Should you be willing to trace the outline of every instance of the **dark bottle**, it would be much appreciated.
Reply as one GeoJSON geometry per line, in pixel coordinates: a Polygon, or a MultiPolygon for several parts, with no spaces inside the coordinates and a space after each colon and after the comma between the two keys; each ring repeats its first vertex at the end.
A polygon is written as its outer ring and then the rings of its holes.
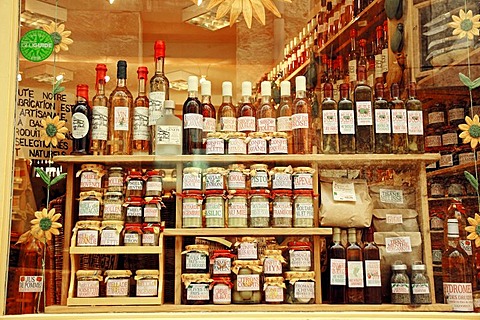
{"type": "Polygon", "coordinates": [[[411,82],[408,89],[409,97],[406,101],[405,106],[407,110],[408,136],[408,149],[410,153],[424,153],[425,151],[424,133],[423,126],[423,110],[421,101],[416,98],[416,86],[415,82],[411,82]]]}
{"type": "Polygon", "coordinates": [[[357,153],[373,153],[374,149],[374,134],[372,110],[372,90],[365,82],[366,71],[363,66],[358,68],[358,82],[354,90],[354,99],[356,111],[356,145],[357,153]]]}
{"type": "Polygon", "coordinates": [[[338,102],[339,122],[339,152],[341,153],[350,154],[355,153],[356,148],[355,133],[355,115],[353,103],[349,98],[349,83],[344,83],[340,85],[340,101],[338,102]]]}
{"type": "Polygon", "coordinates": [[[384,83],[377,82],[375,86],[375,99],[374,103],[375,121],[375,153],[384,154],[391,153],[391,112],[390,107],[388,103],[384,98],[384,83]]]}
{"type": "Polygon", "coordinates": [[[237,122],[238,131],[244,133],[248,136],[250,132],[256,132],[256,109],[252,102],[252,84],[248,81],[243,81],[242,84],[242,100],[238,109],[238,113],[237,122]]]}
{"type": "Polygon", "coordinates": [[[132,155],[147,155],[151,153],[151,137],[148,114],[149,112],[149,100],[146,95],[146,84],[148,73],[147,67],[143,66],[137,68],[138,80],[138,95],[134,102],[133,114],[133,118],[132,151],[132,155]]]}
{"type": "Polygon", "coordinates": [[[215,108],[211,102],[211,81],[206,80],[201,83],[202,108],[203,124],[203,142],[206,143],[207,134],[211,132],[216,132],[216,112],[215,108]]]}
{"type": "Polygon", "coordinates": [[[373,229],[371,226],[366,233],[364,242],[365,246],[363,249],[364,254],[365,284],[365,304],[382,304],[382,289],[381,282],[380,259],[380,253],[378,247],[374,241],[373,236],[373,229]]]}
{"type": "Polygon", "coordinates": [[[330,274],[329,299],[331,304],[342,304],[346,303],[346,281],[347,277],[346,272],[346,251],[345,247],[341,243],[341,228],[334,228],[333,233],[333,242],[328,251],[330,274]]]}
{"type": "Polygon", "coordinates": [[[335,100],[333,100],[333,83],[324,83],[324,98],[322,102],[322,129],[323,127],[322,136],[322,149],[323,153],[328,154],[334,154],[339,152],[338,143],[338,115],[337,104],[335,100]]]}
{"type": "Polygon", "coordinates": [[[392,152],[394,153],[401,154],[408,153],[408,148],[407,141],[408,143],[407,128],[407,116],[404,102],[399,98],[400,92],[398,84],[394,83],[391,88],[391,92],[392,98],[389,102],[392,118],[392,152]]]}
{"type": "Polygon", "coordinates": [[[347,260],[347,277],[348,281],[347,286],[347,303],[351,304],[355,304],[364,303],[364,281],[363,258],[363,254],[362,249],[356,240],[356,232],[355,228],[348,228],[348,247],[346,248],[347,260]]]}
{"type": "Polygon", "coordinates": [[[203,120],[201,103],[198,98],[198,77],[194,76],[188,76],[188,97],[184,103],[183,108],[183,155],[202,154],[203,146],[202,142],[203,128],[203,120]]]}
{"type": "Polygon", "coordinates": [[[382,53],[384,46],[383,31],[383,27],[384,26],[380,25],[376,27],[376,39],[375,48],[376,46],[375,55],[375,80],[376,84],[378,82],[383,83],[383,66],[382,57],[383,57],[382,53]]]}
{"type": "Polygon", "coordinates": [[[76,103],[73,109],[72,120],[72,127],[73,147],[72,154],[83,155],[89,154],[90,148],[90,133],[91,111],[90,107],[88,103],[88,85],[84,84],[78,84],[77,87],[77,98],[76,103]]]}

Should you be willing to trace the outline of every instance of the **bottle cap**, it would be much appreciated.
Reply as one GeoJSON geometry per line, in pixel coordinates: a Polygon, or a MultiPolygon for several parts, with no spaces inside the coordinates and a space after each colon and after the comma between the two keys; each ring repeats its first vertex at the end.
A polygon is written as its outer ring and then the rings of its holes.
{"type": "Polygon", "coordinates": [[[459,235],[459,231],[458,220],[456,219],[449,219],[448,218],[447,223],[448,236],[454,237],[458,237],[459,235]]]}
{"type": "Polygon", "coordinates": [[[78,84],[77,87],[77,96],[82,97],[86,100],[88,101],[88,85],[84,84],[78,84]]]}
{"type": "Polygon", "coordinates": [[[167,109],[175,109],[175,102],[172,100],[165,100],[164,103],[164,108],[167,109]]]}
{"type": "Polygon", "coordinates": [[[222,95],[225,96],[232,96],[232,83],[229,81],[224,81],[222,84],[222,95]]]}
{"type": "Polygon", "coordinates": [[[282,81],[281,84],[281,96],[290,96],[291,94],[291,86],[289,81],[282,81]]]}
{"type": "Polygon", "coordinates": [[[426,266],[420,262],[416,262],[411,266],[412,270],[417,271],[422,271],[426,270],[426,266]]]}
{"type": "Polygon", "coordinates": [[[145,79],[146,81],[148,73],[148,68],[144,66],[140,66],[140,68],[139,66],[137,70],[138,78],[139,79],[145,79]]]}
{"type": "Polygon", "coordinates": [[[252,86],[251,82],[247,81],[243,81],[245,82],[242,82],[242,96],[251,96],[252,94],[252,86]]]}
{"type": "Polygon", "coordinates": [[[95,67],[96,73],[96,90],[98,90],[98,87],[97,87],[100,80],[104,82],[102,83],[105,83],[105,78],[107,70],[107,68],[105,64],[97,64],[96,69],[95,67]]]}
{"type": "Polygon", "coordinates": [[[197,91],[198,93],[198,77],[196,76],[189,76],[187,81],[188,83],[188,91],[197,91]]]}
{"type": "Polygon", "coordinates": [[[154,57],[156,61],[159,57],[165,57],[165,51],[166,47],[165,46],[165,42],[162,40],[156,40],[154,46],[154,57]]]}
{"type": "Polygon", "coordinates": [[[201,95],[204,96],[211,96],[211,81],[205,80],[201,82],[201,95]]]}
{"type": "Polygon", "coordinates": [[[326,82],[324,85],[324,97],[327,98],[332,98],[333,96],[333,84],[326,82]]]}
{"type": "Polygon", "coordinates": [[[296,92],[302,91],[306,91],[306,80],[305,76],[297,76],[295,79],[296,88],[296,92]]]}
{"type": "Polygon", "coordinates": [[[375,85],[375,96],[378,98],[383,98],[384,94],[384,84],[380,82],[377,82],[375,85]]]}
{"type": "Polygon", "coordinates": [[[261,95],[264,96],[271,96],[271,85],[269,81],[262,81],[261,84],[261,95]]]}
{"type": "Polygon", "coordinates": [[[404,264],[393,264],[392,266],[391,264],[391,269],[395,271],[400,270],[400,271],[403,270],[407,270],[407,266],[404,264]]]}
{"type": "Polygon", "coordinates": [[[350,37],[353,38],[357,36],[357,32],[355,28],[352,28],[350,31],[350,37]]]}
{"type": "Polygon", "coordinates": [[[119,60],[117,63],[117,79],[127,79],[127,62],[124,60],[119,60]]]}

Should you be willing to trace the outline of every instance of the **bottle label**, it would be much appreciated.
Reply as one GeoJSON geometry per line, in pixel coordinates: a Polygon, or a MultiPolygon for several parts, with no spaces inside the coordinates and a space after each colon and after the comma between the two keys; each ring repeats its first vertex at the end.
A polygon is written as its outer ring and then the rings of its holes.
{"type": "Polygon", "coordinates": [[[261,132],[276,132],[276,123],[275,118],[261,118],[259,119],[258,120],[258,131],[261,132]]]}
{"type": "Polygon", "coordinates": [[[285,138],[271,138],[269,146],[269,153],[272,154],[287,154],[288,152],[288,140],[285,138]]]}
{"type": "Polygon", "coordinates": [[[407,111],[408,123],[408,134],[411,135],[423,135],[423,114],[421,110],[415,111],[417,110],[412,110],[414,111],[407,111]]]}
{"type": "Polygon", "coordinates": [[[108,108],[105,106],[93,106],[92,111],[92,128],[91,132],[92,136],[92,140],[107,140],[108,134],[108,108]]]}
{"type": "Polygon", "coordinates": [[[127,190],[143,190],[143,181],[141,180],[129,180],[127,184],[127,190]]]}
{"type": "Polygon", "coordinates": [[[203,132],[215,132],[216,126],[216,119],[214,118],[208,117],[204,117],[203,120],[203,132]]]}
{"type": "Polygon", "coordinates": [[[205,205],[205,217],[208,218],[222,218],[224,217],[223,212],[223,201],[221,202],[211,202],[207,201],[205,205]]]}
{"type": "Polygon", "coordinates": [[[206,269],[207,265],[207,261],[206,257],[204,253],[194,252],[187,252],[186,255],[185,259],[186,269],[192,270],[193,269],[202,270],[206,269]]]}
{"type": "Polygon", "coordinates": [[[129,129],[129,108],[125,106],[116,106],[118,107],[114,107],[114,130],[117,131],[128,131],[129,129]]]}
{"type": "Polygon", "coordinates": [[[234,202],[230,201],[229,203],[228,210],[229,208],[228,215],[231,218],[247,218],[247,203],[246,198],[244,201],[236,202],[234,202]]]}
{"type": "Polygon", "coordinates": [[[185,202],[184,200],[182,207],[182,214],[183,218],[200,218],[201,216],[201,212],[202,206],[201,208],[201,203],[195,202],[185,202]]]}
{"type": "Polygon", "coordinates": [[[156,279],[138,279],[136,283],[136,296],[157,296],[158,294],[158,280],[156,279]]]}
{"type": "Polygon", "coordinates": [[[72,135],[74,139],[81,139],[87,136],[87,135],[89,131],[89,122],[87,117],[84,113],[77,112],[72,115],[72,135]]]}
{"type": "Polygon", "coordinates": [[[464,109],[462,108],[453,108],[455,109],[450,109],[448,112],[448,117],[450,122],[458,120],[464,120],[464,109]]]}
{"type": "Polygon", "coordinates": [[[247,145],[243,139],[229,139],[228,142],[228,154],[246,154],[247,152],[247,145]]]}
{"type": "Polygon", "coordinates": [[[253,218],[269,217],[270,215],[270,209],[268,199],[265,199],[265,201],[251,201],[250,208],[250,216],[253,218]]]}
{"type": "Polygon", "coordinates": [[[98,240],[99,232],[96,230],[78,230],[77,235],[77,246],[97,246],[98,244],[98,240]]]}
{"type": "Polygon", "coordinates": [[[231,289],[228,285],[224,284],[216,284],[213,288],[213,293],[212,291],[213,299],[213,303],[216,304],[230,304],[231,302],[231,289]]]}
{"type": "Polygon", "coordinates": [[[224,177],[222,174],[218,173],[209,173],[205,175],[205,189],[208,190],[224,190],[224,177]]]}
{"type": "Polygon", "coordinates": [[[109,203],[105,203],[104,208],[104,215],[110,215],[110,216],[114,215],[120,217],[121,217],[122,211],[122,206],[121,204],[109,203]]]}
{"type": "Polygon", "coordinates": [[[333,197],[335,201],[348,201],[355,202],[356,200],[355,188],[354,183],[340,183],[336,181],[333,181],[332,189],[333,191],[333,197]]]}
{"type": "Polygon", "coordinates": [[[156,207],[144,207],[144,213],[143,211],[144,218],[156,218],[160,217],[160,210],[156,207]]]}
{"type": "Polygon", "coordinates": [[[473,241],[469,240],[460,239],[459,241],[460,245],[465,252],[470,256],[473,254],[472,246],[472,242],[473,241]]]}
{"type": "Polygon", "coordinates": [[[330,259],[330,285],[346,285],[346,260],[344,259],[332,259],[334,258],[330,259]]]}
{"type": "Polygon", "coordinates": [[[290,269],[302,269],[311,268],[311,252],[306,250],[305,251],[293,250],[289,250],[289,261],[290,269]]]}
{"type": "Polygon", "coordinates": [[[237,130],[237,119],[234,117],[221,117],[220,120],[220,131],[225,132],[236,132],[237,130]]]}
{"type": "Polygon", "coordinates": [[[323,124],[323,134],[338,134],[338,123],[337,110],[323,110],[322,114],[323,116],[322,122],[323,124]]]}
{"type": "Polygon", "coordinates": [[[452,305],[453,311],[465,311],[469,312],[473,311],[473,302],[472,287],[471,283],[452,283],[444,282],[443,286],[444,294],[445,299],[446,303],[452,305]]]}
{"type": "Polygon", "coordinates": [[[206,153],[207,155],[216,154],[224,154],[225,150],[224,151],[225,141],[224,139],[216,138],[207,138],[206,143],[206,153]]]}
{"type": "Polygon", "coordinates": [[[263,266],[264,274],[268,274],[270,275],[274,274],[277,275],[282,274],[282,264],[278,259],[266,257],[263,263],[263,266]]]}
{"type": "Polygon", "coordinates": [[[339,129],[341,134],[355,134],[355,124],[354,111],[352,110],[339,110],[339,129]]]}
{"type": "Polygon", "coordinates": [[[403,224],[403,216],[400,214],[386,214],[386,218],[385,220],[387,224],[403,224]]]}
{"type": "Polygon", "coordinates": [[[148,141],[150,137],[149,138],[148,117],[148,108],[144,107],[136,107],[134,108],[133,123],[133,140],[144,140],[148,141]]]}
{"type": "Polygon", "coordinates": [[[199,284],[191,283],[187,288],[187,300],[196,301],[200,301],[208,300],[210,299],[210,295],[209,284],[199,284]]]}
{"type": "Polygon", "coordinates": [[[241,274],[237,275],[237,291],[259,291],[260,289],[260,275],[258,274],[254,274],[240,275],[241,274]]]}
{"type": "Polygon", "coordinates": [[[449,145],[453,145],[457,144],[458,140],[456,131],[451,133],[448,133],[442,134],[442,144],[445,146],[449,145]]]}
{"type": "Polygon", "coordinates": [[[348,283],[348,287],[353,288],[362,288],[364,287],[364,283],[363,274],[364,274],[363,267],[363,262],[361,261],[347,261],[348,283]]]}
{"type": "Polygon", "coordinates": [[[225,257],[215,257],[212,267],[213,273],[215,275],[221,274],[222,275],[231,273],[231,258],[225,257]]]}
{"type": "Polygon", "coordinates": [[[238,123],[238,131],[242,132],[247,131],[256,131],[255,122],[255,117],[247,116],[242,116],[244,117],[239,117],[238,120],[237,125],[238,123]]]}
{"type": "Polygon", "coordinates": [[[103,246],[118,246],[120,243],[120,234],[116,231],[118,230],[102,230],[101,234],[100,245],[103,246]]]}
{"type": "Polygon", "coordinates": [[[77,297],[83,297],[81,298],[90,297],[99,297],[99,293],[100,281],[77,281],[77,297]]]}
{"type": "Polygon", "coordinates": [[[184,127],[184,129],[198,129],[203,130],[203,117],[201,114],[193,113],[187,113],[183,115],[184,127]]]}
{"type": "Polygon", "coordinates": [[[127,296],[129,291],[130,284],[129,283],[129,279],[109,279],[106,286],[106,295],[109,296],[127,296]]]}
{"type": "Polygon", "coordinates": [[[81,189],[88,188],[102,188],[101,182],[102,180],[95,172],[87,171],[81,173],[80,187],[81,189]]]}
{"type": "Polygon", "coordinates": [[[202,185],[201,174],[199,173],[184,173],[183,176],[183,189],[188,190],[200,190],[202,189],[202,185]]]}
{"type": "Polygon", "coordinates": [[[410,288],[408,283],[391,283],[391,293],[394,294],[410,294],[410,288]]]}
{"type": "Polygon", "coordinates": [[[354,60],[350,60],[348,63],[349,73],[349,77],[350,81],[356,81],[357,79],[357,61],[356,59],[354,60]]]}
{"type": "Polygon", "coordinates": [[[280,132],[284,132],[291,131],[292,129],[292,117],[290,116],[283,116],[277,118],[277,130],[280,132]]]}
{"type": "Polygon", "coordinates": [[[79,202],[79,210],[78,215],[84,217],[84,216],[97,217],[100,215],[100,202],[97,200],[92,201],[88,200],[84,200],[79,202]]]}
{"type": "Polygon", "coordinates": [[[312,174],[306,173],[297,173],[293,175],[293,185],[295,190],[309,189],[313,189],[313,178],[312,174]]]}
{"type": "Polygon", "coordinates": [[[268,176],[267,172],[263,171],[256,171],[254,175],[253,176],[251,172],[251,177],[250,179],[251,183],[251,187],[252,189],[261,188],[268,188],[268,176]]]}
{"type": "Polygon", "coordinates": [[[391,110],[392,116],[392,133],[407,133],[407,120],[406,109],[393,109],[391,110]]]}
{"type": "Polygon", "coordinates": [[[439,147],[442,145],[442,137],[439,135],[431,135],[433,136],[429,136],[425,137],[425,143],[426,147],[430,148],[439,147]]]}
{"type": "Polygon", "coordinates": [[[421,283],[417,284],[412,284],[412,294],[430,294],[429,284],[427,283],[421,283]]]}
{"type": "Polygon", "coordinates": [[[275,201],[273,204],[273,217],[276,218],[292,218],[292,203],[290,202],[283,202],[275,201]]]}
{"type": "Polygon", "coordinates": [[[284,300],[284,292],[283,288],[280,287],[275,285],[268,285],[265,290],[265,302],[283,302],[284,300]]]}
{"type": "Polygon", "coordinates": [[[310,129],[309,121],[309,117],[308,113],[298,113],[292,115],[292,130],[299,129],[310,129]]]}
{"type": "Polygon", "coordinates": [[[239,260],[243,260],[258,259],[258,256],[257,243],[253,242],[242,242],[244,243],[240,243],[240,244],[237,251],[238,258],[239,260]]]}
{"type": "Polygon", "coordinates": [[[166,92],[154,91],[155,92],[150,92],[149,97],[149,126],[156,125],[157,120],[161,117],[163,113],[164,103],[166,96],[166,92]]]}
{"type": "Polygon", "coordinates": [[[130,206],[128,206],[126,212],[126,216],[129,217],[142,217],[142,207],[130,206]]]}
{"type": "Polygon", "coordinates": [[[245,189],[246,185],[246,176],[243,172],[235,171],[230,171],[228,175],[227,184],[228,182],[228,188],[233,190],[238,189],[245,189]]]}
{"type": "Polygon", "coordinates": [[[163,190],[163,186],[161,181],[147,181],[146,184],[146,191],[153,191],[160,192],[163,190]]]}
{"type": "Polygon", "coordinates": [[[401,237],[385,238],[385,244],[386,252],[389,253],[401,253],[412,252],[412,249],[410,237],[406,236],[408,237],[401,237]]]}
{"type": "Polygon", "coordinates": [[[389,61],[388,56],[389,56],[388,52],[388,48],[384,48],[383,50],[382,48],[382,69],[383,73],[385,73],[389,71],[389,61]]]}
{"type": "Polygon", "coordinates": [[[381,54],[376,54],[375,57],[375,78],[379,78],[383,77],[383,55],[381,54]]]}
{"type": "Polygon", "coordinates": [[[365,286],[368,287],[381,287],[381,277],[380,264],[380,260],[365,260],[365,286]]]}
{"type": "Polygon", "coordinates": [[[390,134],[391,132],[391,125],[390,110],[388,109],[375,109],[375,133],[379,134],[384,133],[390,134]]]}
{"type": "Polygon", "coordinates": [[[448,167],[453,166],[453,155],[451,154],[442,154],[439,161],[439,167],[448,167]]]}
{"type": "Polygon", "coordinates": [[[443,123],[445,122],[444,115],[445,117],[444,112],[432,112],[428,113],[428,123],[430,124],[443,123]]]}
{"type": "Polygon", "coordinates": [[[181,126],[160,125],[156,127],[156,144],[163,145],[176,145],[180,146],[181,144],[182,130],[181,126]]]}
{"type": "Polygon", "coordinates": [[[373,124],[372,115],[372,105],[371,101],[357,101],[356,103],[357,125],[360,126],[372,125],[373,124]]]}
{"type": "Polygon", "coordinates": [[[272,185],[272,189],[292,189],[292,175],[287,173],[275,173],[273,177],[272,185]]]}
{"type": "Polygon", "coordinates": [[[137,233],[125,233],[124,238],[124,244],[140,244],[140,235],[137,233]]]}
{"type": "Polygon", "coordinates": [[[381,189],[380,188],[379,193],[380,202],[384,203],[397,204],[402,204],[404,203],[403,190],[399,189],[396,190],[392,189],[381,189]]]}
{"type": "Polygon", "coordinates": [[[313,219],[314,215],[313,203],[301,203],[295,202],[295,218],[306,219],[313,219]]]}
{"type": "Polygon", "coordinates": [[[267,142],[265,139],[261,138],[254,138],[250,140],[248,144],[248,154],[266,154],[267,152],[267,142]]]}

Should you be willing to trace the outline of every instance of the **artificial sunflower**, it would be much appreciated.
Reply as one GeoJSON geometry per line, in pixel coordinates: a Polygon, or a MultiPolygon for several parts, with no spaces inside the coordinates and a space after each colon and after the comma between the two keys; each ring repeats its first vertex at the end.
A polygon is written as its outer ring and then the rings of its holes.
{"type": "Polygon", "coordinates": [[[470,233],[467,237],[468,241],[469,240],[475,241],[475,245],[476,247],[480,247],[480,215],[476,213],[475,214],[475,218],[468,218],[468,222],[470,223],[470,226],[465,227],[465,231],[469,232],[470,233]]]}
{"type": "Polygon", "coordinates": [[[37,239],[42,241],[47,240],[51,240],[52,235],[59,235],[60,233],[58,229],[63,226],[57,222],[61,216],[61,214],[55,214],[55,208],[51,209],[48,213],[46,207],[41,211],[35,212],[36,219],[31,220],[31,234],[37,239]]]}
{"type": "Polygon", "coordinates": [[[48,25],[42,27],[46,32],[50,34],[54,42],[54,49],[56,54],[61,50],[68,51],[68,45],[73,43],[73,39],[67,38],[71,35],[71,31],[65,30],[65,24],[57,23],[53,21],[48,25]]]}
{"type": "Polygon", "coordinates": [[[65,125],[65,121],[59,120],[59,116],[55,116],[53,119],[49,116],[47,116],[47,119],[42,119],[41,123],[43,127],[40,131],[40,139],[44,141],[47,145],[47,147],[50,143],[54,146],[57,146],[59,140],[65,139],[65,133],[69,132],[65,125]]]}
{"type": "Polygon", "coordinates": [[[459,137],[463,139],[463,143],[470,143],[471,147],[475,148],[480,141],[480,126],[479,115],[474,115],[473,119],[468,116],[465,117],[466,124],[462,124],[458,125],[459,129],[463,130],[462,131],[459,136],[459,137]]]}
{"type": "Polygon", "coordinates": [[[468,40],[473,40],[474,36],[479,36],[480,34],[479,27],[480,29],[480,15],[473,16],[472,10],[468,10],[466,14],[463,9],[461,9],[458,16],[452,14],[452,19],[453,21],[448,24],[451,28],[455,28],[451,34],[456,35],[461,39],[467,36],[468,40]]]}

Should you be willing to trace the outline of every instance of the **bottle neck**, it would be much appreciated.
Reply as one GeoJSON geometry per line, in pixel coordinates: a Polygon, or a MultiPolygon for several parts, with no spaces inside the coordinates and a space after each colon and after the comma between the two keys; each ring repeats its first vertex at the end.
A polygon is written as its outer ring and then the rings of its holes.
{"type": "Polygon", "coordinates": [[[164,73],[164,62],[165,58],[163,57],[158,57],[156,61],[155,62],[155,73],[163,75],[164,73]]]}
{"type": "Polygon", "coordinates": [[[202,103],[205,104],[211,104],[211,96],[209,95],[203,95],[202,98],[202,103]]]}
{"type": "Polygon", "coordinates": [[[126,85],[126,79],[120,78],[118,78],[117,81],[117,87],[125,87],[126,85]]]}
{"type": "Polygon", "coordinates": [[[232,103],[232,97],[230,96],[224,96],[226,95],[222,96],[222,103],[224,104],[228,104],[232,103]]]}
{"type": "Polygon", "coordinates": [[[447,236],[448,246],[453,247],[455,248],[459,246],[459,236],[457,235],[449,235],[447,236]]]}
{"type": "Polygon", "coordinates": [[[190,91],[188,91],[188,97],[191,98],[197,98],[198,96],[198,91],[194,90],[190,91]]]}
{"type": "Polygon", "coordinates": [[[249,95],[245,95],[243,96],[242,97],[242,103],[251,103],[250,98],[250,96],[249,95]]]}
{"type": "Polygon", "coordinates": [[[286,96],[281,96],[281,99],[284,104],[286,103],[290,103],[291,100],[289,95],[284,95],[286,96]]]}
{"type": "Polygon", "coordinates": [[[104,79],[99,79],[98,84],[97,82],[97,87],[96,94],[99,95],[105,95],[105,83],[104,79]]]}
{"type": "Polygon", "coordinates": [[[87,104],[87,99],[86,99],[82,96],[77,96],[76,101],[78,103],[87,104]]]}
{"type": "Polygon", "coordinates": [[[169,108],[166,108],[164,109],[165,115],[174,115],[174,109],[169,108]]]}
{"type": "Polygon", "coordinates": [[[271,100],[271,96],[262,96],[262,104],[269,104],[271,100]]]}
{"type": "Polygon", "coordinates": [[[351,52],[355,52],[356,50],[356,39],[355,37],[351,37],[350,42],[351,40],[351,52]]]}
{"type": "Polygon", "coordinates": [[[140,78],[139,80],[138,87],[138,96],[145,96],[146,92],[146,82],[144,78],[140,78]]]}
{"type": "Polygon", "coordinates": [[[306,96],[306,91],[304,90],[297,90],[296,93],[296,98],[305,98],[306,96]]]}

